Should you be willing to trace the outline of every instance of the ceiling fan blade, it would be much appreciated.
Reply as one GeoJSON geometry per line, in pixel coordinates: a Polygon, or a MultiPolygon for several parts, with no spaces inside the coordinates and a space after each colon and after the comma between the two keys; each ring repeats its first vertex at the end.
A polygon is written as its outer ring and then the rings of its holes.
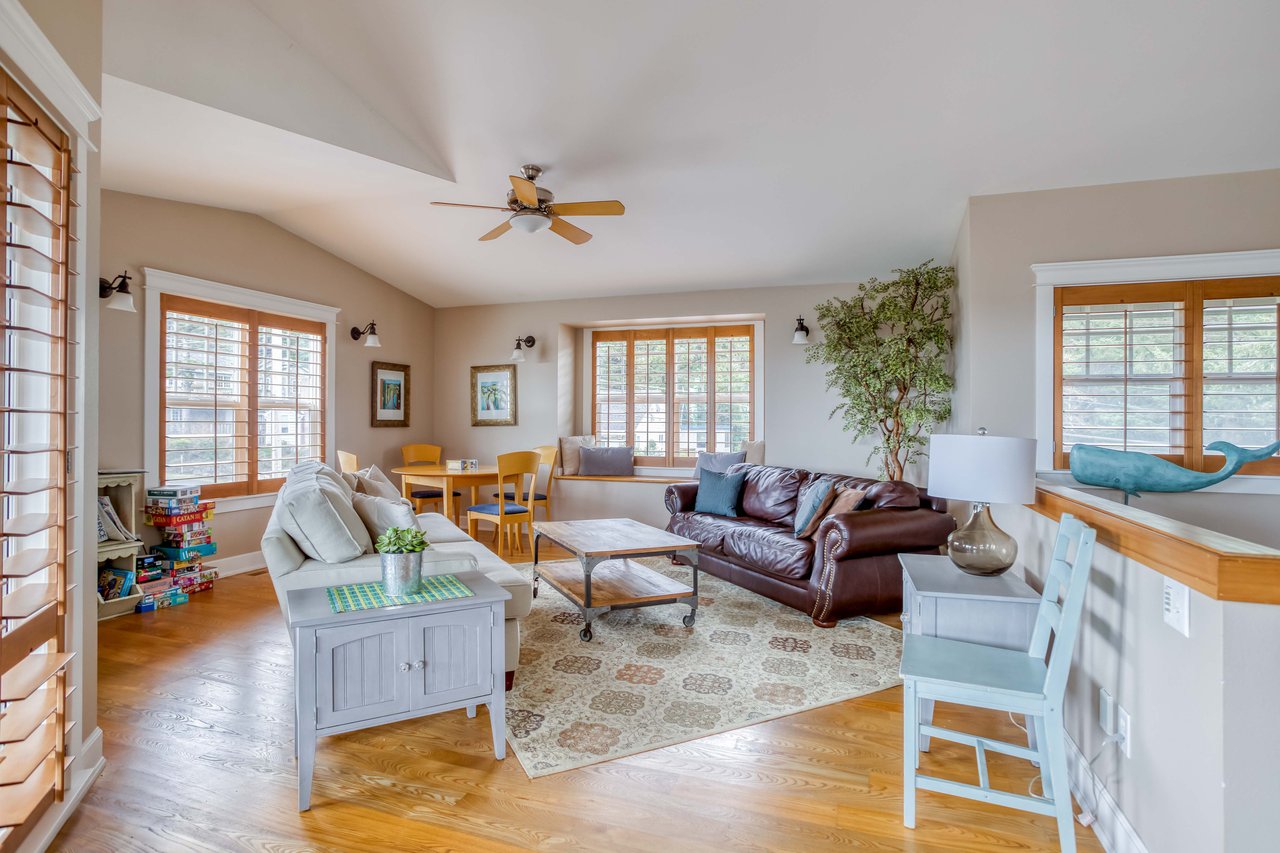
{"type": "Polygon", "coordinates": [[[481,209],[510,211],[510,208],[493,206],[454,203],[435,201],[430,203],[435,206],[444,206],[481,209]]]}
{"type": "Polygon", "coordinates": [[[535,208],[539,207],[539,203],[535,183],[524,178],[513,175],[509,177],[517,198],[522,204],[528,207],[535,208]]]}
{"type": "Polygon", "coordinates": [[[620,201],[614,200],[600,201],[569,203],[555,203],[551,205],[551,212],[558,216],[614,215],[621,215],[625,213],[625,207],[620,201]]]}
{"type": "Polygon", "coordinates": [[[505,221],[478,239],[481,241],[489,241],[501,236],[511,230],[511,225],[505,221]]]}
{"type": "Polygon", "coordinates": [[[583,244],[587,242],[592,238],[591,234],[566,221],[553,216],[551,221],[550,230],[567,240],[577,245],[583,244]]]}

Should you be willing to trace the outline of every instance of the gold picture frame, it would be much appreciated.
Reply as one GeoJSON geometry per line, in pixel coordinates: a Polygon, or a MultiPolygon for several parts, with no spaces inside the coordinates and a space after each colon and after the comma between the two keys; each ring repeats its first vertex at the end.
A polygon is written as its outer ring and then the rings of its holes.
{"type": "Polygon", "coordinates": [[[373,361],[371,365],[371,427],[410,427],[410,365],[373,361]]]}
{"type": "Polygon", "coordinates": [[[512,426],[518,423],[517,402],[518,404],[516,364],[471,366],[471,426],[512,426]]]}

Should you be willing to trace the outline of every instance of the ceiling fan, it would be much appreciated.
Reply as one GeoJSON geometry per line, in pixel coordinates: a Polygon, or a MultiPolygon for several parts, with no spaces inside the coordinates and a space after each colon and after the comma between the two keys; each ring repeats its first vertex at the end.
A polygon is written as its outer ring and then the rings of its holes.
{"type": "Polygon", "coordinates": [[[432,202],[433,205],[441,206],[513,211],[508,220],[480,237],[481,241],[493,240],[514,228],[530,234],[548,229],[578,246],[592,239],[591,234],[566,221],[561,217],[597,215],[622,215],[625,211],[624,205],[616,200],[584,202],[556,203],[551,191],[534,183],[544,170],[535,165],[525,165],[521,167],[522,177],[510,175],[512,190],[508,191],[506,207],[438,202],[432,202]]]}

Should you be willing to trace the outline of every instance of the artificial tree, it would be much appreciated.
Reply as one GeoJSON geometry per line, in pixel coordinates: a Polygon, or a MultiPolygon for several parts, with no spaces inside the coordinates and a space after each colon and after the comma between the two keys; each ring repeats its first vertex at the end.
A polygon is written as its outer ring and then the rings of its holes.
{"type": "Polygon", "coordinates": [[[934,426],[950,418],[954,381],[948,367],[953,342],[951,297],[955,284],[955,268],[937,265],[932,259],[915,268],[894,270],[898,277],[885,281],[872,278],[858,286],[857,296],[850,298],[835,297],[816,307],[821,340],[808,348],[806,362],[827,364],[827,387],[837,393],[841,400],[829,416],[842,415],[844,429],[859,437],[878,434],[879,440],[869,457],[879,454],[882,477],[901,480],[906,466],[917,458],[934,426]]]}

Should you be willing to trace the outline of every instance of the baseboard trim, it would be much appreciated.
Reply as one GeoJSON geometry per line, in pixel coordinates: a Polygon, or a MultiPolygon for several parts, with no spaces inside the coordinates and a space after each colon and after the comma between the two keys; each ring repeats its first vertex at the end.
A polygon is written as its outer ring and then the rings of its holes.
{"type": "Polygon", "coordinates": [[[41,822],[19,847],[20,851],[44,851],[49,849],[59,832],[78,807],[92,785],[101,776],[107,760],[101,754],[102,729],[95,729],[94,735],[81,746],[81,754],[97,751],[99,755],[95,763],[86,770],[71,773],[69,779],[70,783],[61,803],[56,803],[41,820],[41,822]]]}
{"type": "Polygon", "coordinates": [[[1082,752],[1070,736],[1066,738],[1071,789],[1079,805],[1093,813],[1094,821],[1091,828],[1107,853],[1148,853],[1147,849],[1134,828],[1100,779],[1096,777],[1082,752]]]}
{"type": "Polygon", "coordinates": [[[220,579],[264,568],[267,566],[261,550],[247,553],[223,558],[218,558],[210,561],[211,566],[217,569],[220,579]]]}

